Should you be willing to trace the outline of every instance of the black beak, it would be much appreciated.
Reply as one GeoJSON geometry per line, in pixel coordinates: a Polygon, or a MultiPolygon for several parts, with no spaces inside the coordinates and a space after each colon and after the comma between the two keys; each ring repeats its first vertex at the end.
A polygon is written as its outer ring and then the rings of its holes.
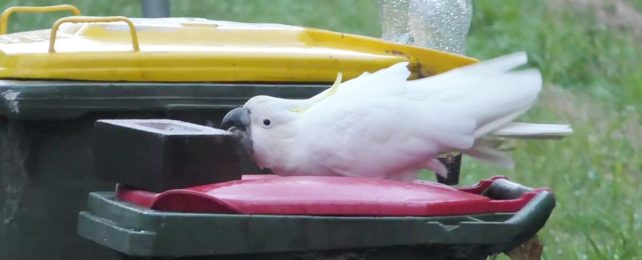
{"type": "Polygon", "coordinates": [[[250,115],[250,111],[246,108],[240,107],[232,110],[225,115],[221,123],[221,128],[227,130],[231,132],[238,137],[241,144],[246,150],[249,154],[253,154],[253,143],[251,137],[251,130],[250,126],[251,122],[250,115]]]}
{"type": "Polygon", "coordinates": [[[246,108],[240,107],[232,110],[225,115],[223,119],[221,124],[221,128],[227,130],[231,131],[238,130],[246,132],[249,130],[250,124],[250,111],[246,108]]]}

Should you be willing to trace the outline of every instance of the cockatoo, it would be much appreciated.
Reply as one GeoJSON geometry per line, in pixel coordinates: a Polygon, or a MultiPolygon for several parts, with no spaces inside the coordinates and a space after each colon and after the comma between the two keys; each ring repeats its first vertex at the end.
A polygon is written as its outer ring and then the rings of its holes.
{"type": "Polygon", "coordinates": [[[252,97],[244,105],[229,112],[222,121],[222,127],[236,133],[258,166],[279,175],[312,175],[368,177],[411,181],[420,169],[429,169],[446,178],[447,168],[437,159],[440,154],[459,151],[478,159],[502,165],[510,164],[511,160],[485,144],[480,138],[500,129],[528,110],[537,98],[542,86],[542,77],[537,69],[513,70],[527,62],[526,53],[517,53],[463,67],[430,77],[409,81],[410,72],[405,61],[372,73],[365,73],[353,79],[340,83],[341,73],[332,87],[309,99],[298,100],[261,96],[252,97]]]}

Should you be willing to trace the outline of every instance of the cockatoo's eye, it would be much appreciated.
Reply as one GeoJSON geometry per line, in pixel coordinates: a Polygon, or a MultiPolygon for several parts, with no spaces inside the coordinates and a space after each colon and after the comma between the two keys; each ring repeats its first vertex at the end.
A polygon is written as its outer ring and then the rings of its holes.
{"type": "Polygon", "coordinates": [[[269,128],[273,125],[272,124],[271,120],[266,118],[267,119],[263,119],[262,124],[264,128],[269,128]]]}

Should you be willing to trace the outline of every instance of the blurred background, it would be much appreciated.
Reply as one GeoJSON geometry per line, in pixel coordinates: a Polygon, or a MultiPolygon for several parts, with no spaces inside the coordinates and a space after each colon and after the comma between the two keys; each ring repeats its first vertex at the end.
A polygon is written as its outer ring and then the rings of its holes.
{"type": "MultiPolygon", "coordinates": [[[[464,158],[465,164],[462,170],[462,184],[469,184],[493,175],[505,175],[516,181],[532,187],[549,187],[556,193],[558,204],[549,222],[540,234],[545,246],[544,259],[640,259],[642,255],[642,160],[640,153],[642,145],[642,0],[562,0],[528,1],[474,0],[472,23],[467,41],[467,55],[481,60],[521,50],[528,52],[532,65],[538,67],[544,75],[545,87],[538,105],[520,120],[522,121],[571,124],[575,131],[574,135],[561,141],[521,141],[515,143],[516,168],[509,170],[499,169],[475,163],[464,158]]],[[[227,0],[185,1],[171,0],[171,16],[184,17],[195,17],[246,22],[263,22],[293,24],[377,37],[381,36],[378,1],[374,0],[227,0]]],[[[140,1],[122,0],[12,1],[3,0],[0,4],[1,9],[17,5],[74,4],[86,15],[122,15],[132,17],[142,17],[140,1]]],[[[61,14],[43,15],[17,14],[11,17],[9,32],[48,28],[61,14]]]]}

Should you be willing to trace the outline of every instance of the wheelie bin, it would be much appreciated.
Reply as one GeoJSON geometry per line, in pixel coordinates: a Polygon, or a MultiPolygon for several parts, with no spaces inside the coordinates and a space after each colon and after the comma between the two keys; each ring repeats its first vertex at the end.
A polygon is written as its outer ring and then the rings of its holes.
{"type": "MultiPolygon", "coordinates": [[[[290,98],[307,98],[323,90],[333,82],[337,72],[342,72],[346,80],[365,72],[371,72],[407,60],[414,77],[424,77],[476,62],[475,59],[434,50],[386,42],[373,38],[302,27],[273,24],[250,24],[191,18],[169,18],[149,19],[139,18],[70,16],[56,21],[50,29],[0,35],[0,203],[3,223],[0,227],[0,259],[110,259],[120,257],[113,251],[76,235],[77,213],[85,208],[88,192],[113,190],[115,182],[98,177],[93,171],[92,128],[97,119],[134,119],[157,118],[175,119],[215,127],[227,111],[242,104],[250,97],[261,94],[290,98]]],[[[241,156],[241,173],[255,173],[257,169],[250,160],[241,156]]],[[[13,12],[26,9],[14,9],[2,14],[7,17],[13,12]]]]}

